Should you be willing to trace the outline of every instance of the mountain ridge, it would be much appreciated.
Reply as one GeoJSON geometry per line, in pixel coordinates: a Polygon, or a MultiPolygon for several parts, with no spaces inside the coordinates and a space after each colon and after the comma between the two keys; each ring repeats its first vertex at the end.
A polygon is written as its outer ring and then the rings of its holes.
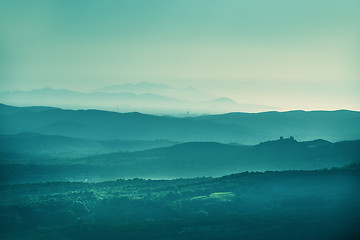
{"type": "Polygon", "coordinates": [[[21,132],[34,132],[51,135],[62,135],[70,137],[104,140],[120,139],[125,140],[148,140],[165,139],[177,142],[202,141],[209,141],[225,143],[231,142],[245,144],[254,144],[281,136],[292,136],[302,141],[320,138],[331,141],[352,140],[360,138],[360,130],[358,126],[360,119],[360,112],[348,111],[280,112],[248,113],[235,113],[220,115],[207,115],[195,117],[183,117],[161,116],[138,113],[120,113],[108,111],[92,110],[66,110],[58,108],[46,108],[39,111],[32,111],[33,108],[23,108],[0,105],[1,120],[0,125],[0,134],[13,134],[21,132]]]}
{"type": "Polygon", "coordinates": [[[252,104],[239,103],[231,99],[224,101],[224,98],[219,98],[215,96],[209,97],[200,97],[202,91],[197,91],[193,89],[178,89],[161,87],[160,89],[169,89],[173,92],[155,91],[149,91],[152,89],[143,88],[143,91],[133,91],[129,90],[108,92],[104,91],[85,92],[81,92],[64,89],[54,89],[50,87],[46,88],[23,91],[18,90],[14,91],[0,92],[0,101],[12,105],[23,105],[26,98],[26,105],[42,105],[44,101],[50,106],[73,109],[94,108],[109,110],[119,110],[123,112],[136,111],[160,114],[183,114],[189,112],[200,114],[207,113],[221,113],[231,111],[258,111],[271,109],[275,109],[274,107],[252,104]],[[223,99],[221,102],[219,99],[223,99]]]}
{"type": "Polygon", "coordinates": [[[268,141],[252,146],[241,146],[209,142],[196,142],[182,143],[170,146],[130,152],[114,152],[74,158],[51,158],[47,156],[29,155],[19,152],[1,152],[2,160],[0,164],[3,169],[14,169],[14,175],[21,171],[24,176],[19,176],[15,178],[41,179],[47,181],[73,178],[81,181],[87,179],[94,181],[101,179],[114,180],[120,178],[168,179],[202,177],[217,177],[247,171],[254,172],[300,170],[310,170],[349,166],[360,164],[360,140],[337,142],[333,143],[322,140],[316,140],[299,142],[291,138],[268,141]],[[322,143],[317,145],[313,142],[322,143]]]}

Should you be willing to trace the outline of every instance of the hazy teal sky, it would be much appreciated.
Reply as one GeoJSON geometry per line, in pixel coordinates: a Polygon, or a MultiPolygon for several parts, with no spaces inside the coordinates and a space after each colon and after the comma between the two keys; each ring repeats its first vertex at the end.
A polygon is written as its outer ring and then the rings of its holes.
{"type": "Polygon", "coordinates": [[[0,6],[0,87],[2,91],[48,87],[78,90],[89,90],[108,85],[146,81],[169,84],[178,87],[193,86],[223,96],[230,97],[240,102],[273,105],[288,109],[333,109],[344,108],[360,110],[360,0],[354,0],[244,0],[173,0],[90,1],[62,0],[27,1],[1,0],[0,6]]]}

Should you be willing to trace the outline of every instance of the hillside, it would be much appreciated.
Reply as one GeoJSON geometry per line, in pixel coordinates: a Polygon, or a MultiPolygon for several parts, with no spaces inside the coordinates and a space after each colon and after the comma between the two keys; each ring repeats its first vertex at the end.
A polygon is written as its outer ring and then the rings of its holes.
{"type": "Polygon", "coordinates": [[[278,140],[266,142],[253,146],[239,146],[207,142],[197,143],[186,143],[169,147],[148,150],[130,153],[115,153],[97,156],[92,156],[79,161],[84,164],[103,166],[110,165],[118,169],[118,174],[122,173],[124,177],[135,177],[164,178],[207,176],[219,176],[237,172],[252,171],[269,171],[311,169],[317,169],[343,166],[355,162],[360,162],[360,141],[355,141],[331,143],[321,140],[306,142],[299,142],[289,139],[278,140]]]}
{"type": "Polygon", "coordinates": [[[172,146],[132,152],[120,152],[97,155],[81,158],[69,158],[37,156],[11,153],[2,154],[1,169],[2,182],[33,182],[70,180],[75,181],[94,181],[113,180],[119,178],[137,178],[166,179],[211,176],[215,177],[239,172],[252,171],[308,170],[338,167],[360,162],[360,141],[350,141],[333,143],[321,140],[302,142],[290,138],[266,142],[253,146],[244,146],[224,144],[209,142],[197,142],[185,143],[172,146]]]}
{"type": "Polygon", "coordinates": [[[58,157],[70,156],[73,157],[82,157],[86,155],[115,152],[120,151],[136,151],[154,148],[171,146],[177,143],[164,140],[145,141],[143,140],[130,141],[110,140],[96,140],[75,138],[55,135],[46,135],[35,133],[23,132],[18,134],[8,135],[0,135],[0,152],[6,152],[29,153],[53,156],[58,157]]]}
{"type": "Polygon", "coordinates": [[[358,226],[360,219],[359,169],[334,169],[319,171],[297,171],[254,173],[243,173],[217,178],[178,179],[169,181],[160,180],[156,181],[139,179],[94,183],[56,182],[52,183],[5,185],[0,186],[0,236],[4,239],[43,239],[87,239],[92,240],[101,239],[108,240],[123,239],[140,240],[145,238],[152,239],[175,239],[179,240],[198,239],[242,239],[249,240],[276,239],[309,240],[328,239],[332,240],[341,239],[357,240],[360,234],[358,226]]]}
{"type": "Polygon", "coordinates": [[[302,111],[251,113],[234,113],[222,115],[211,115],[196,117],[185,117],[179,118],[164,116],[157,116],[138,113],[121,113],[93,110],[66,110],[53,108],[34,111],[33,108],[15,108],[3,105],[0,109],[0,134],[13,134],[23,132],[32,132],[53,135],[60,135],[69,137],[102,140],[111,140],[115,139],[126,140],[152,140],[163,139],[180,142],[199,141],[208,141],[226,143],[254,144],[283,136],[292,136],[302,141],[311,140],[320,138],[332,141],[354,140],[360,138],[360,129],[357,125],[360,121],[360,112],[348,111],[314,111],[306,112],[302,111]]]}

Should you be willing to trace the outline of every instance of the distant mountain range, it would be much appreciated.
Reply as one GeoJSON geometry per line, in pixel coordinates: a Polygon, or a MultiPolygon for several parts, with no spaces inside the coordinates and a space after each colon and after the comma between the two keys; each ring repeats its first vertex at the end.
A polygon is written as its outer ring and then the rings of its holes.
{"type": "Polygon", "coordinates": [[[113,140],[117,139],[126,141],[141,140],[147,140],[151,141],[162,139],[176,142],[205,141],[228,143],[254,144],[271,139],[276,139],[280,136],[292,136],[302,141],[321,138],[334,142],[339,141],[360,139],[360,112],[350,111],[313,111],[307,112],[303,111],[248,113],[233,113],[218,115],[207,115],[196,117],[180,117],[158,116],[136,113],[122,113],[94,110],[65,110],[57,108],[39,107],[14,107],[1,104],[0,109],[0,134],[15,134],[23,132],[31,132],[52,135],[60,135],[68,137],[99,140],[113,140]]]}
{"type": "Polygon", "coordinates": [[[202,114],[206,113],[211,114],[230,112],[234,111],[251,112],[255,112],[271,110],[275,110],[278,108],[252,104],[242,104],[228,98],[220,98],[191,87],[182,89],[173,88],[166,85],[143,82],[136,84],[127,84],[104,87],[88,93],[59,89],[46,88],[27,91],[0,92],[0,101],[6,104],[25,106],[36,106],[43,105],[73,109],[97,109],[124,112],[131,112],[136,111],[145,113],[160,114],[185,114],[189,112],[193,114],[202,114]]]}
{"type": "Polygon", "coordinates": [[[160,84],[142,81],[144,82],[134,84],[128,83],[117,85],[113,85],[100,88],[93,91],[96,92],[102,92],[113,93],[130,92],[140,94],[150,93],[168,97],[180,99],[187,101],[193,101],[200,102],[209,101],[219,97],[212,94],[205,92],[193,87],[181,88],[177,88],[169,86],[164,84],[160,84]]]}

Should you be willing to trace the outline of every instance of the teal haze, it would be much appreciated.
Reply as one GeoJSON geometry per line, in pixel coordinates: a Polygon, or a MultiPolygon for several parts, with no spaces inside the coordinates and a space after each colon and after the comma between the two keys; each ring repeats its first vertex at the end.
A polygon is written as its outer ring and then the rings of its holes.
{"type": "Polygon", "coordinates": [[[41,240],[77,239],[100,240],[191,240],[195,239],[260,240],[320,240],[360,239],[360,71],[360,0],[0,0],[0,240],[24,239],[41,240]]]}
{"type": "Polygon", "coordinates": [[[143,0],[133,1],[18,1],[14,0],[0,2],[0,91],[29,90],[47,87],[85,92],[106,86],[147,81],[182,88],[192,86],[217,96],[225,96],[241,103],[275,106],[284,110],[301,109],[308,110],[321,109],[328,110],[341,109],[360,110],[359,56],[360,36],[360,2],[356,0],[250,1],[229,0],[225,1],[206,0],[190,1],[147,1],[143,0]]]}

